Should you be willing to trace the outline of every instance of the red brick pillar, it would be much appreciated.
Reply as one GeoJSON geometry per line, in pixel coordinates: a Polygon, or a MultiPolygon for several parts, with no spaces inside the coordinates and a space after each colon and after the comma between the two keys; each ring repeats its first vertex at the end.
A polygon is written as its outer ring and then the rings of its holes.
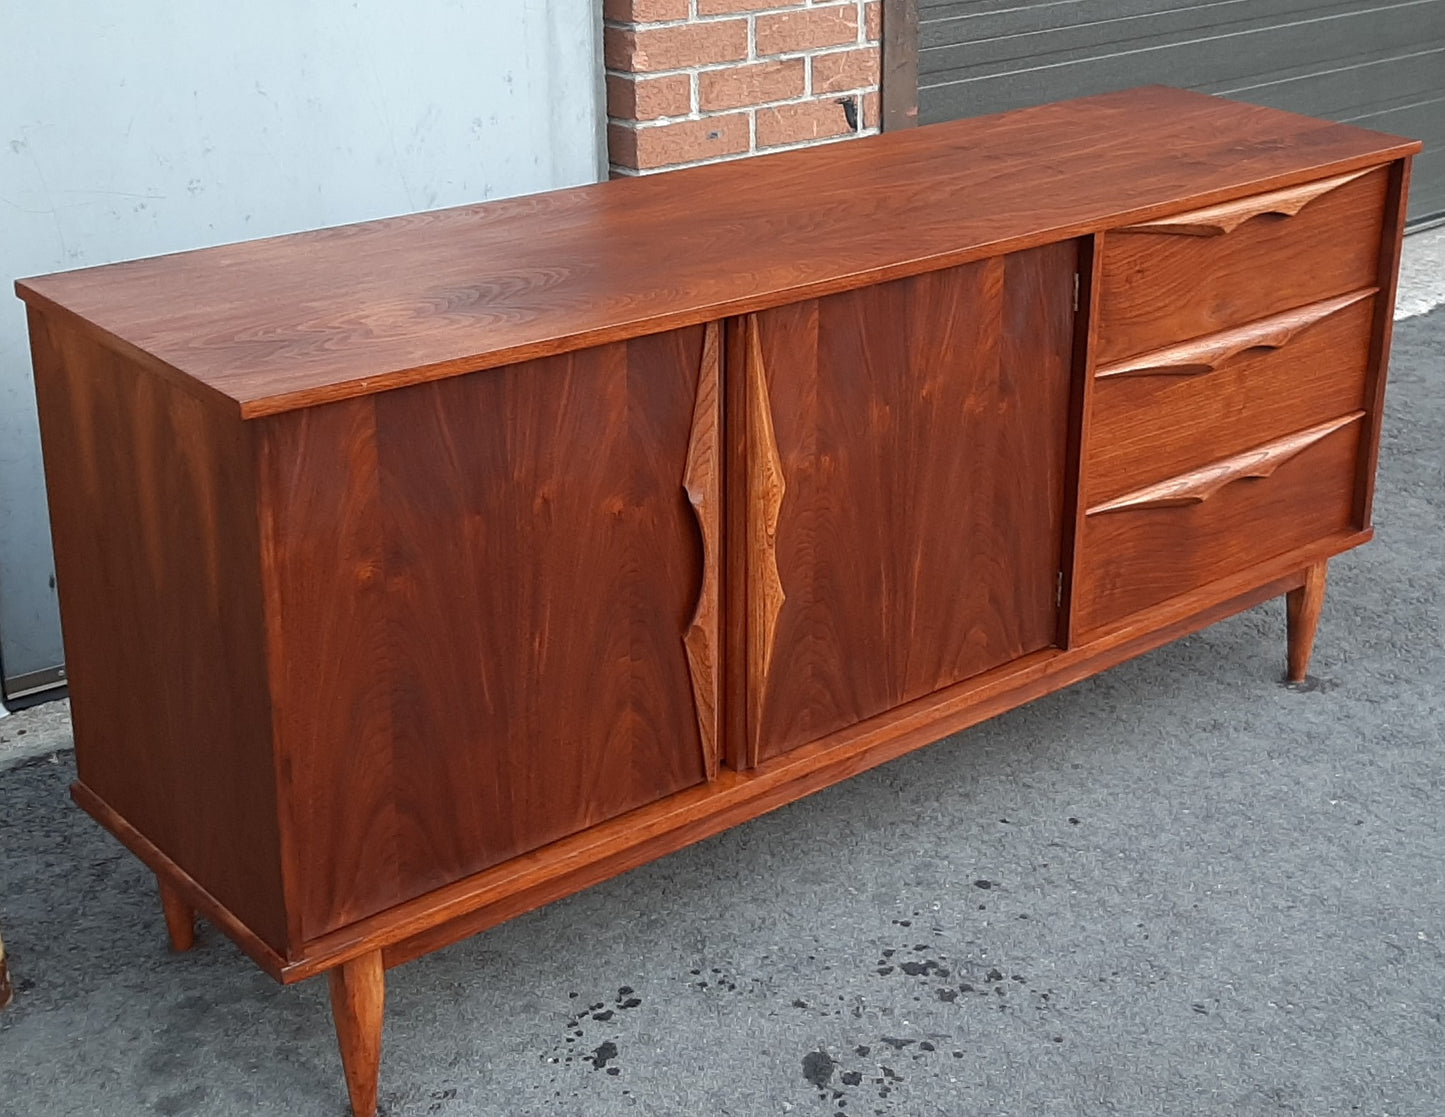
{"type": "Polygon", "coordinates": [[[613,175],[631,175],[835,140],[878,131],[881,10],[878,0],[604,0],[610,162],[613,175]]]}

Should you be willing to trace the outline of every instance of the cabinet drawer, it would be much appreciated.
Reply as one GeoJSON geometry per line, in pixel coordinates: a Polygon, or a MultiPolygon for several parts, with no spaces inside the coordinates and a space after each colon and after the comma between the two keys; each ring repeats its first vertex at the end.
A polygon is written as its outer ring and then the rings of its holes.
{"type": "Polygon", "coordinates": [[[1356,412],[1090,508],[1086,512],[1074,599],[1076,631],[1087,632],[1269,558],[1350,528],[1362,412],[1356,412]]]}
{"type": "Polygon", "coordinates": [[[1105,363],[1239,325],[1278,312],[1376,284],[1387,184],[1386,167],[1308,183],[1109,232],[1104,238],[1097,361],[1105,363]]]}
{"type": "Polygon", "coordinates": [[[1093,389],[1085,469],[1086,500],[1089,506],[1364,407],[1375,300],[1374,290],[1369,288],[1098,368],[1093,389]]]}

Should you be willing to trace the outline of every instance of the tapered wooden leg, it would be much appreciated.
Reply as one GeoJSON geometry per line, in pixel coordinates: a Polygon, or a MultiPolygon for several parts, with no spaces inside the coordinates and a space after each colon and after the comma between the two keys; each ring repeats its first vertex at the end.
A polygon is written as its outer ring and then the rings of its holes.
{"type": "Polygon", "coordinates": [[[1327,564],[1322,561],[1307,568],[1304,585],[1287,593],[1288,651],[1287,658],[1288,668],[1287,677],[1290,682],[1303,682],[1306,676],[1325,594],[1327,564]]]}
{"type": "Polygon", "coordinates": [[[385,989],[382,955],[379,949],[349,961],[328,972],[333,1013],[347,1085],[354,1117],[374,1117],[377,1107],[385,989]]]}
{"type": "Polygon", "coordinates": [[[184,952],[190,950],[194,944],[195,934],[195,911],[175,889],[165,881],[158,878],[158,883],[161,903],[172,948],[177,952],[184,952]]]}

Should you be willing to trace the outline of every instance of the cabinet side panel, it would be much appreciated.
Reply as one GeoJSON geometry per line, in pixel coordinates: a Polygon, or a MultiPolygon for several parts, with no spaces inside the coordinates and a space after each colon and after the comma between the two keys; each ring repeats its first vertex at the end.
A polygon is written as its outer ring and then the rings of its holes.
{"type": "Polygon", "coordinates": [[[251,432],[239,418],[211,407],[78,332],[32,309],[30,327],[80,780],[269,945],[284,954],[288,941],[280,862],[275,775],[271,744],[251,432]]]}
{"type": "Polygon", "coordinates": [[[775,545],[783,598],[769,671],[749,699],[758,705],[756,754],[761,760],[1055,642],[1072,340],[1076,244],[1068,242],[758,314],[766,389],[785,487],[775,545]]]}
{"type": "Polygon", "coordinates": [[[293,841],[289,850],[303,939],[395,903],[401,895],[398,881],[384,584],[384,559],[374,398],[363,397],[263,419],[259,452],[276,736],[281,763],[283,804],[293,841]]]}

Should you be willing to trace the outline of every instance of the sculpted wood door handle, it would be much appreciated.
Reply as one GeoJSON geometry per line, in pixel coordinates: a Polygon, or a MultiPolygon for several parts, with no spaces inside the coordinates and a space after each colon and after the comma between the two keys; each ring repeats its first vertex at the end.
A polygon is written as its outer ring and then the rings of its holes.
{"type": "Polygon", "coordinates": [[[1214,372],[1236,358],[1254,351],[1281,349],[1302,331],[1350,306],[1374,295],[1378,289],[1370,287],[1274,315],[1231,329],[1108,364],[1099,368],[1095,375],[1099,378],[1150,376],[1196,376],[1214,372]]]}
{"type": "Polygon", "coordinates": [[[786,484],[776,438],[758,315],[747,316],[746,379],[747,383],[749,504],[747,545],[750,576],[748,616],[749,675],[757,694],[761,694],[769,672],[775,640],[777,621],[786,597],[777,564],[777,531],[786,484]]]}
{"type": "Polygon", "coordinates": [[[1285,217],[1296,215],[1309,203],[1348,183],[1369,173],[1376,168],[1362,170],[1187,212],[1118,228],[1113,232],[1167,234],[1206,237],[1226,235],[1253,218],[1269,214],[1285,217]]]}
{"type": "Polygon", "coordinates": [[[1088,509],[1085,515],[1094,516],[1108,513],[1183,506],[1201,503],[1231,483],[1241,480],[1267,478],[1287,461],[1334,432],[1362,418],[1366,412],[1356,411],[1350,415],[1319,425],[1179,476],[1123,495],[1115,499],[1088,509]]]}
{"type": "Polygon", "coordinates": [[[719,623],[721,480],[721,348],[719,323],[713,321],[705,327],[697,391],[684,474],[683,487],[698,524],[702,540],[702,578],[694,613],[684,638],[707,780],[717,777],[720,745],[720,674],[719,623]]]}

